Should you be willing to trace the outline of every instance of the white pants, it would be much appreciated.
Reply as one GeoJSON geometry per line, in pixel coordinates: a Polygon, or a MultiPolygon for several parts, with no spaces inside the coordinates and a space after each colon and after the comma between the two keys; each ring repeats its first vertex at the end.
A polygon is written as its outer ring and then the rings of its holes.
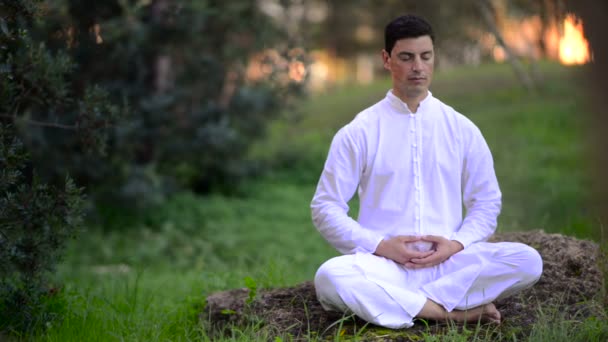
{"type": "Polygon", "coordinates": [[[470,309],[513,294],[531,286],[540,278],[542,271],[542,259],[536,250],[524,244],[506,242],[494,243],[480,242],[472,245],[456,254],[441,264],[433,267],[414,270],[388,259],[371,254],[361,253],[336,257],[329,260],[320,267],[315,276],[315,286],[318,299],[325,309],[353,313],[367,321],[378,325],[396,329],[413,326],[413,320],[422,309],[427,299],[431,299],[449,311],[470,309]]]}

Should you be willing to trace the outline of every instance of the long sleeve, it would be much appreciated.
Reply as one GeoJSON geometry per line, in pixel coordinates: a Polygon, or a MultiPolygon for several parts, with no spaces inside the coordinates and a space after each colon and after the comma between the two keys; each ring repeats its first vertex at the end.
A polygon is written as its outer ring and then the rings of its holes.
{"type": "Polygon", "coordinates": [[[494,170],[492,155],[485,140],[477,127],[473,127],[470,132],[471,135],[464,158],[462,177],[463,202],[466,209],[466,215],[459,230],[454,233],[451,238],[460,242],[465,248],[474,242],[485,241],[494,233],[497,225],[497,219],[501,209],[501,194],[494,170]]]}
{"type": "Polygon", "coordinates": [[[356,139],[351,131],[353,127],[347,125],[336,134],[332,142],[327,159],[311,204],[311,210],[313,223],[324,238],[340,252],[346,254],[350,254],[359,251],[373,253],[384,236],[364,228],[356,221],[348,216],[349,207],[348,203],[353,196],[359,185],[365,165],[365,158],[363,145],[360,139],[356,139]]]}
{"type": "Polygon", "coordinates": [[[501,205],[501,195],[494,170],[491,153],[480,131],[470,120],[431,96],[422,101],[416,113],[411,113],[406,105],[389,91],[385,99],[360,113],[335,135],[311,205],[313,223],[325,239],[338,250],[345,254],[359,252],[373,253],[383,238],[401,235],[439,235],[461,242],[465,248],[473,243],[486,240],[495,232],[501,205]],[[360,209],[356,220],[348,216],[348,203],[358,189],[360,209]],[[463,220],[462,209],[463,204],[467,209],[463,220]]]}

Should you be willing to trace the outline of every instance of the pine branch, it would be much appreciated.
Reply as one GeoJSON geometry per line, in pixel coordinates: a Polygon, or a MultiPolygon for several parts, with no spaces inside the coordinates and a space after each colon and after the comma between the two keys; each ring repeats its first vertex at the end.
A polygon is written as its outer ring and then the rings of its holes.
{"type": "Polygon", "coordinates": [[[15,121],[19,120],[24,122],[29,125],[39,126],[44,127],[56,128],[68,130],[77,130],[78,127],[75,125],[68,125],[56,123],[46,122],[28,119],[20,118],[20,117],[8,114],[0,114],[0,117],[12,119],[14,121],[15,121]]]}
{"type": "MultiPolygon", "coordinates": [[[[9,238],[6,233],[2,230],[0,230],[0,233],[3,237],[5,241],[10,242],[11,242],[9,238]]],[[[14,224],[11,222],[9,222],[9,224],[14,224]]],[[[17,223],[19,222],[14,222],[17,223]]]]}

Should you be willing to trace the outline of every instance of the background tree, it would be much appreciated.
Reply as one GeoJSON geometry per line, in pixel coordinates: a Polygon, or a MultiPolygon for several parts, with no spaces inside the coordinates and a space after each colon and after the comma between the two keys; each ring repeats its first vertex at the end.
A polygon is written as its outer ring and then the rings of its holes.
{"type": "Polygon", "coordinates": [[[53,1],[11,0],[0,3],[0,119],[2,124],[0,173],[0,312],[3,328],[19,330],[31,329],[47,319],[48,271],[52,270],[67,238],[74,235],[83,217],[83,194],[77,184],[86,186],[88,195],[96,201],[120,197],[136,204],[154,202],[177,186],[203,192],[233,188],[235,182],[254,171],[256,166],[247,160],[249,144],[263,134],[266,123],[302,92],[301,82],[305,76],[305,51],[293,44],[253,2],[155,0],[150,2],[120,1],[89,2],[62,0],[53,1]],[[128,110],[128,121],[122,120],[128,110]]]}
{"type": "MultiPolygon", "coordinates": [[[[39,164],[30,161],[28,149],[22,144],[16,131],[35,132],[48,129],[59,137],[68,136],[78,142],[78,148],[99,158],[105,137],[104,130],[120,113],[119,107],[113,105],[107,101],[106,93],[98,87],[83,86],[82,93],[74,93],[69,85],[69,80],[76,66],[65,53],[49,51],[45,44],[31,37],[31,28],[42,15],[39,1],[5,1],[0,6],[0,228],[0,330],[25,331],[39,327],[53,318],[57,313],[53,308],[52,287],[48,282],[49,272],[53,270],[60,257],[67,239],[76,234],[83,217],[83,192],[64,172],[63,179],[48,182],[38,176],[39,164]]],[[[46,146],[49,151],[54,146],[46,146]]]]}
{"type": "Polygon", "coordinates": [[[608,105],[608,101],[605,90],[608,86],[608,59],[608,44],[604,37],[608,24],[608,3],[586,0],[568,3],[568,9],[580,15],[584,22],[585,34],[588,38],[593,49],[593,61],[586,69],[586,89],[588,93],[588,102],[591,114],[586,120],[589,133],[590,156],[595,187],[592,192],[595,206],[599,209],[598,221],[602,228],[601,241],[606,247],[608,244],[608,237],[605,233],[606,222],[608,222],[608,180],[606,176],[608,169],[608,140],[606,133],[608,126],[608,120],[605,114],[605,109],[608,105]]]}
{"type": "MultiPolygon", "coordinates": [[[[293,46],[253,2],[155,0],[150,2],[120,1],[87,2],[66,0],[46,2],[44,20],[38,23],[34,34],[53,51],[63,51],[77,63],[78,68],[69,86],[77,93],[84,93],[84,84],[95,84],[106,91],[113,102],[128,105],[130,116],[128,124],[112,127],[107,149],[108,159],[102,160],[79,152],[75,140],[44,129],[22,132],[36,162],[43,164],[47,176],[55,178],[69,171],[78,182],[87,186],[96,200],[123,198],[126,203],[143,204],[160,201],[166,194],[179,187],[202,192],[231,189],[238,180],[256,170],[256,165],[247,160],[249,144],[262,135],[267,122],[278,114],[303,89],[299,83],[304,75],[304,51],[293,46]],[[53,141],[61,147],[47,148],[47,141],[53,141]]],[[[39,119],[48,113],[32,111],[31,118],[39,119]]]]}

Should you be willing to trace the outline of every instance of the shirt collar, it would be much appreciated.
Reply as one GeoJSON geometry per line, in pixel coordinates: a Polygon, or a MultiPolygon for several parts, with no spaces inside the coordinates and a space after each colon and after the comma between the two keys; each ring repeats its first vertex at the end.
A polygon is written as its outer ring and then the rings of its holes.
{"type": "MultiPolygon", "coordinates": [[[[395,95],[393,93],[392,89],[389,89],[386,97],[391,106],[399,113],[406,114],[416,114],[411,112],[407,104],[395,95]]],[[[427,95],[419,104],[417,111],[419,113],[427,108],[433,97],[431,91],[429,90],[427,95]]]]}

